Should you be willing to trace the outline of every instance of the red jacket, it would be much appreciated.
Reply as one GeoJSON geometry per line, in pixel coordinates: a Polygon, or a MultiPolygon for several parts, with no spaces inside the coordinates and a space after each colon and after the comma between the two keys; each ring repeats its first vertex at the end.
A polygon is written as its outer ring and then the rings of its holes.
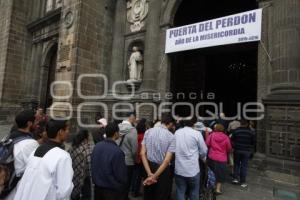
{"type": "Polygon", "coordinates": [[[227,162],[227,155],[231,150],[232,148],[231,143],[229,138],[225,133],[219,132],[214,132],[210,134],[206,140],[206,143],[209,149],[209,152],[208,157],[212,160],[220,162],[227,162]]]}
{"type": "Polygon", "coordinates": [[[142,143],[144,137],[144,133],[138,133],[138,148],[136,162],[137,164],[141,164],[142,162],[140,154],[142,145],[141,143],[142,143]]]}

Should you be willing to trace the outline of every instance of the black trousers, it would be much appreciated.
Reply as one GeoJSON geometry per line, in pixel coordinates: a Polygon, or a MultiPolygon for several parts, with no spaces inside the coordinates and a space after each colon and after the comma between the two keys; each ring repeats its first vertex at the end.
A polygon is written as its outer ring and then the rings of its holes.
{"type": "Polygon", "coordinates": [[[84,184],[82,188],[81,189],[81,194],[78,194],[78,196],[70,198],[73,200],[91,200],[92,198],[91,177],[89,176],[84,179],[84,184]]]}
{"type": "MultiPolygon", "coordinates": [[[[157,183],[149,186],[145,186],[144,189],[144,200],[167,200],[171,190],[172,179],[170,167],[167,167],[163,173],[160,176],[157,181],[157,183]]],[[[149,162],[150,166],[152,172],[155,172],[159,167],[159,165],[155,163],[151,162],[149,162]]]]}
{"type": "Polygon", "coordinates": [[[95,200],[125,200],[126,198],[126,193],[125,191],[121,191],[109,189],[101,187],[95,186],[94,192],[95,196],[95,200]]]}
{"type": "Polygon", "coordinates": [[[126,200],[129,200],[129,192],[132,185],[132,180],[134,168],[134,165],[130,166],[127,166],[127,184],[126,193],[127,197],[126,195],[126,200]]]}

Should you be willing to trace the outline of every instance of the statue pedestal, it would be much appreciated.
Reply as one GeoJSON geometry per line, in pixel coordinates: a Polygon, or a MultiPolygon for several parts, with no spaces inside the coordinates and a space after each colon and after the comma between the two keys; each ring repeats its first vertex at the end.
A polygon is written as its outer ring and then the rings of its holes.
{"type": "Polygon", "coordinates": [[[128,91],[132,92],[133,91],[137,91],[139,89],[142,82],[141,80],[127,80],[125,84],[128,90],[128,91]]]}

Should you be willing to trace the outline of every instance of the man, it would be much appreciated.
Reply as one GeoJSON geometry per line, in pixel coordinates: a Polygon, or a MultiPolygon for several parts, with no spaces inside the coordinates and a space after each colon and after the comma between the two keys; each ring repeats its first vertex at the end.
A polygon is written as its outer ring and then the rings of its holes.
{"type": "Polygon", "coordinates": [[[131,186],[131,182],[136,159],[137,155],[138,145],[138,140],[137,131],[134,125],[136,122],[136,118],[135,113],[131,112],[126,115],[127,119],[123,121],[119,125],[120,134],[120,138],[117,141],[117,143],[125,155],[125,161],[127,168],[128,178],[127,189],[129,192],[129,190],[131,186]]]}
{"type": "Polygon", "coordinates": [[[105,128],[107,124],[107,120],[104,118],[99,118],[101,119],[96,119],[97,126],[98,125],[99,125],[98,127],[91,130],[93,138],[94,144],[96,144],[101,141],[105,139],[105,128]]]}
{"type": "Polygon", "coordinates": [[[198,131],[202,134],[202,135],[205,140],[207,136],[208,138],[208,136],[212,131],[212,129],[208,127],[206,127],[204,123],[200,120],[198,120],[194,125],[194,129],[198,131]]]}
{"type": "Polygon", "coordinates": [[[116,141],[119,137],[119,126],[115,123],[110,123],[105,127],[106,135],[106,139],[98,143],[95,147],[93,151],[91,160],[92,170],[92,178],[95,185],[95,199],[108,200],[123,200],[126,198],[127,180],[127,170],[125,162],[125,156],[123,152],[116,143],[116,141]]]}
{"type": "Polygon", "coordinates": [[[239,122],[238,118],[234,119],[233,121],[229,123],[228,128],[227,130],[229,134],[232,134],[233,130],[234,131],[241,126],[240,121],[239,122]]]}
{"type": "Polygon", "coordinates": [[[175,143],[174,136],[169,130],[175,129],[175,123],[173,119],[169,116],[163,116],[161,121],[162,125],[153,128],[146,131],[142,144],[141,155],[142,161],[148,177],[144,182],[144,200],[167,200],[171,189],[170,186],[172,182],[171,172],[170,167],[170,163],[172,159],[172,156],[175,151],[175,143]]]}
{"type": "Polygon", "coordinates": [[[232,140],[234,151],[234,178],[233,183],[236,184],[240,183],[243,188],[247,187],[246,178],[247,174],[248,162],[250,157],[254,150],[254,146],[256,142],[255,139],[255,135],[251,130],[249,127],[249,124],[247,120],[242,119],[240,123],[241,123],[241,127],[237,128],[233,133],[231,138],[232,140]],[[237,179],[240,178],[239,180],[237,179]]]}
{"type": "Polygon", "coordinates": [[[200,179],[200,175],[199,156],[202,160],[206,160],[207,148],[202,135],[200,132],[192,128],[197,120],[185,120],[184,123],[185,127],[176,131],[175,134],[176,147],[175,156],[176,156],[175,163],[175,174],[176,192],[177,200],[185,200],[185,194],[189,188],[187,196],[191,200],[199,200],[200,179]]]}
{"type": "MultiPolygon", "coordinates": [[[[14,140],[21,138],[23,138],[21,141],[17,142],[14,146],[13,154],[14,158],[14,165],[16,176],[17,178],[21,178],[24,172],[27,165],[30,154],[39,146],[38,142],[32,138],[31,133],[33,129],[35,119],[35,115],[33,111],[29,110],[24,110],[17,115],[15,119],[15,122],[17,126],[17,130],[12,131],[9,137],[14,140]]],[[[14,199],[15,193],[16,193],[16,189],[15,187],[5,199],[10,200],[14,199]]]]}
{"type": "Polygon", "coordinates": [[[43,108],[41,108],[39,107],[36,112],[35,117],[35,124],[37,124],[42,121],[46,121],[46,122],[48,121],[48,117],[47,116],[44,112],[43,108]]]}
{"type": "Polygon", "coordinates": [[[226,132],[228,128],[228,120],[227,122],[225,113],[221,112],[218,119],[217,118],[216,122],[223,125],[225,129],[226,132]]]}
{"type": "Polygon", "coordinates": [[[48,123],[46,129],[47,131],[48,141],[37,148],[35,152],[29,157],[28,165],[17,189],[15,200],[58,200],[56,199],[66,200],[70,199],[70,197],[73,187],[72,179],[73,177],[72,161],[70,155],[62,149],[62,145],[69,135],[69,126],[67,121],[63,120],[55,120],[51,119],[48,123]]]}

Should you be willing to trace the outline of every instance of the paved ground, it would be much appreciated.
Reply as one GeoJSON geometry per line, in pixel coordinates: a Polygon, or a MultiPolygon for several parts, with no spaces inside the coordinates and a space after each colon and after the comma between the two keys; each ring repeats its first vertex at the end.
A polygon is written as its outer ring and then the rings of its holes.
{"type": "MultiPolygon", "coordinates": [[[[231,180],[229,176],[228,177],[227,183],[224,184],[223,191],[223,195],[217,197],[217,200],[300,200],[300,177],[292,176],[280,173],[277,173],[266,170],[259,169],[258,166],[252,163],[248,173],[248,184],[249,184],[248,188],[244,189],[239,186],[233,185],[230,182],[231,180]],[[282,197],[274,197],[279,192],[282,197]]],[[[131,198],[137,200],[142,200],[142,198],[131,198]]],[[[175,189],[174,191],[173,197],[175,194],[175,189]]],[[[175,198],[172,199],[175,200],[175,198]]]]}
{"type": "Polygon", "coordinates": [[[227,183],[224,186],[224,194],[216,199],[221,200],[273,200],[277,199],[288,200],[300,200],[299,191],[300,193],[300,179],[297,184],[292,180],[289,182],[283,182],[277,179],[278,177],[283,175],[281,174],[272,174],[272,178],[268,172],[259,171],[259,170],[251,168],[248,175],[248,184],[249,184],[248,188],[244,189],[239,186],[237,186],[227,183]],[[279,192],[286,194],[281,198],[275,198],[274,195],[276,193],[276,189],[279,189],[279,192]]]}

